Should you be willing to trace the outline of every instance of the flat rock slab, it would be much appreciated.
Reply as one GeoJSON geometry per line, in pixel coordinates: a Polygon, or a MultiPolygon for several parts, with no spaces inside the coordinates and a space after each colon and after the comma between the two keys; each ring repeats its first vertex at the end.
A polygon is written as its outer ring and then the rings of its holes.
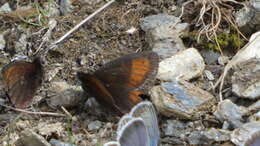
{"type": "Polygon", "coordinates": [[[258,145],[250,145],[251,146],[256,146],[260,145],[260,122],[252,122],[242,125],[241,127],[234,130],[231,135],[231,141],[238,146],[247,146],[254,141],[255,142],[257,142],[258,139],[258,145]]]}
{"type": "Polygon", "coordinates": [[[241,126],[243,123],[243,119],[242,117],[246,111],[242,110],[243,109],[239,107],[230,100],[228,99],[227,99],[218,103],[217,109],[214,113],[214,114],[219,120],[223,122],[226,121],[234,127],[236,128],[241,126]]]}
{"type": "Polygon", "coordinates": [[[16,141],[15,146],[51,146],[51,144],[50,144],[40,135],[39,135],[32,131],[25,131],[24,133],[23,131],[21,138],[20,138],[16,141]]]}
{"type": "Polygon", "coordinates": [[[74,107],[79,105],[85,99],[83,91],[80,86],[74,86],[70,85],[65,82],[61,81],[62,82],[52,82],[50,86],[51,91],[53,94],[49,100],[48,99],[48,104],[52,107],[58,107],[62,106],[66,108],[74,107]]]}
{"type": "Polygon", "coordinates": [[[167,58],[173,55],[178,52],[178,51],[183,50],[186,48],[183,43],[183,41],[178,37],[183,33],[188,30],[188,24],[186,23],[181,23],[181,20],[177,17],[171,15],[163,14],[157,14],[159,15],[154,15],[143,18],[140,21],[140,25],[142,29],[146,32],[146,40],[154,52],[158,53],[158,55],[162,58],[167,58]]]}
{"type": "Polygon", "coordinates": [[[236,94],[238,96],[242,98],[257,99],[259,99],[260,97],[260,59],[258,58],[253,58],[241,63],[234,67],[234,73],[232,77],[232,92],[236,94]]]}
{"type": "Polygon", "coordinates": [[[254,112],[260,111],[260,100],[258,100],[258,101],[248,107],[249,111],[254,112]]]}
{"type": "Polygon", "coordinates": [[[183,81],[178,82],[174,81],[176,82],[170,82],[162,83],[160,86],[156,86],[151,89],[150,94],[153,102],[160,113],[166,116],[173,116],[184,119],[192,119],[198,117],[203,106],[207,105],[211,105],[209,103],[213,101],[214,101],[214,97],[210,93],[199,88],[190,83],[183,81]]]}

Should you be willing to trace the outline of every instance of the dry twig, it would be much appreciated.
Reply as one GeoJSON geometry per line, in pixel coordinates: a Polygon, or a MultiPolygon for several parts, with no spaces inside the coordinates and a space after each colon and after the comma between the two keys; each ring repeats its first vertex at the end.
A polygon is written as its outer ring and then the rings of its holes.
{"type": "Polygon", "coordinates": [[[112,0],[110,1],[100,8],[95,11],[95,12],[88,16],[83,20],[75,26],[65,34],[62,36],[57,40],[50,45],[45,51],[46,54],[49,50],[50,50],[57,47],[57,45],[65,39],[74,32],[78,29],[89,20],[99,13],[106,8],[116,1],[117,0],[112,0]]]}
{"type": "Polygon", "coordinates": [[[255,38],[251,39],[243,48],[239,50],[235,56],[231,59],[225,67],[223,72],[222,74],[212,89],[215,90],[215,88],[219,86],[219,94],[220,100],[221,102],[223,100],[222,95],[222,91],[224,84],[225,78],[229,70],[234,66],[240,62],[247,60],[251,58],[258,57],[258,59],[260,55],[257,53],[256,52],[254,47],[249,47],[252,46],[256,43],[259,38],[259,34],[255,34],[255,38]],[[249,52],[251,52],[246,55],[243,54],[246,54],[245,51],[249,52]]]}
{"type": "Polygon", "coordinates": [[[73,117],[62,105],[61,108],[70,119],[73,119],[73,117]]]}
{"type": "Polygon", "coordinates": [[[9,109],[19,112],[26,113],[26,114],[41,115],[56,116],[60,117],[64,117],[66,115],[62,114],[49,112],[33,112],[21,109],[16,108],[2,104],[0,104],[0,106],[2,106],[9,109]]]}
{"type": "Polygon", "coordinates": [[[205,34],[210,41],[212,37],[215,38],[216,33],[220,26],[222,22],[226,22],[232,26],[236,26],[233,18],[231,12],[233,11],[229,10],[235,7],[230,4],[231,3],[238,5],[243,5],[242,3],[238,2],[235,0],[190,0],[184,3],[183,2],[180,18],[182,17],[185,9],[185,6],[191,3],[195,3],[197,7],[198,5],[201,6],[200,10],[199,15],[197,18],[196,26],[199,26],[199,34],[197,40],[199,41],[202,34],[205,34]],[[209,20],[211,21],[206,21],[209,20]]]}

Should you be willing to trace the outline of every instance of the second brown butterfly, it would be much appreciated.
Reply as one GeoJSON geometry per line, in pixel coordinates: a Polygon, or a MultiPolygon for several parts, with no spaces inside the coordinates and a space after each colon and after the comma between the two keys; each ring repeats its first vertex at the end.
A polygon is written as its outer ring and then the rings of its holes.
{"type": "Polygon", "coordinates": [[[7,65],[2,69],[3,81],[5,88],[5,90],[10,100],[16,107],[21,108],[25,108],[31,105],[33,98],[34,95],[37,89],[41,84],[43,76],[43,68],[41,63],[41,59],[42,58],[38,57],[33,60],[33,62],[20,61],[16,61],[12,62],[7,65]]]}
{"type": "Polygon", "coordinates": [[[148,90],[155,81],[155,77],[157,73],[159,57],[155,52],[148,51],[144,52],[131,54],[121,57],[106,64],[98,70],[92,74],[87,74],[79,71],[77,75],[81,82],[84,90],[91,95],[94,96],[99,103],[117,115],[121,115],[130,111],[131,108],[136,104],[142,101],[141,95],[146,94],[148,90]]]}

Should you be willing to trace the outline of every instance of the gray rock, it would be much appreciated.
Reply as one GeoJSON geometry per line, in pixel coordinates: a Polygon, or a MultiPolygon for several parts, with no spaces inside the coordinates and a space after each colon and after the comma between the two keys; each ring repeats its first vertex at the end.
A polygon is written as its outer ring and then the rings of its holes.
{"type": "Polygon", "coordinates": [[[189,138],[187,138],[190,145],[204,145],[208,143],[208,139],[205,137],[204,132],[205,131],[194,131],[187,137],[189,138]]]}
{"type": "Polygon", "coordinates": [[[209,93],[195,86],[190,83],[183,81],[178,82],[174,81],[175,82],[169,82],[163,83],[159,86],[157,86],[153,87],[150,91],[151,98],[157,109],[160,113],[166,116],[175,116],[177,117],[186,119],[186,118],[190,119],[198,117],[201,113],[200,108],[204,106],[209,106],[212,101],[214,101],[214,96],[213,96],[209,93]]]}
{"type": "Polygon", "coordinates": [[[223,131],[224,130],[230,129],[228,128],[231,127],[229,122],[225,121],[224,120],[222,127],[223,131]]]}
{"type": "Polygon", "coordinates": [[[163,40],[164,41],[159,41],[153,44],[153,46],[151,47],[153,51],[157,53],[161,58],[167,58],[172,56],[170,55],[173,55],[179,51],[186,49],[181,39],[177,37],[178,38],[173,39],[163,40]]]}
{"type": "Polygon", "coordinates": [[[158,71],[157,78],[163,81],[172,81],[181,79],[188,80],[195,78],[201,75],[202,75],[203,71],[205,67],[205,64],[203,59],[199,53],[195,48],[191,48],[184,50],[169,58],[167,58],[163,60],[159,63],[159,67],[158,71]]]}
{"type": "Polygon", "coordinates": [[[54,18],[50,18],[48,22],[48,30],[44,35],[42,39],[45,41],[50,40],[51,40],[52,34],[53,29],[57,26],[57,22],[54,18]]]}
{"type": "Polygon", "coordinates": [[[62,106],[68,108],[68,107],[72,107],[76,106],[83,101],[84,101],[85,97],[84,98],[84,93],[80,86],[75,86],[69,85],[65,82],[52,82],[50,86],[52,87],[50,89],[53,94],[53,95],[48,101],[48,104],[52,107],[58,107],[62,106]]]}
{"type": "Polygon", "coordinates": [[[226,121],[232,125],[232,126],[236,128],[241,126],[243,124],[242,121],[243,121],[242,117],[244,114],[244,113],[237,105],[233,103],[228,99],[227,99],[220,102],[219,103],[217,107],[217,109],[214,113],[215,116],[220,120],[224,122],[225,121],[226,121]]]}
{"type": "Polygon", "coordinates": [[[218,52],[208,49],[204,49],[200,51],[201,54],[204,59],[206,64],[209,65],[216,64],[217,61],[220,55],[218,52]]]}
{"type": "Polygon", "coordinates": [[[87,3],[89,5],[96,5],[104,1],[100,0],[82,0],[81,2],[87,3]]]}
{"type": "Polygon", "coordinates": [[[233,92],[238,96],[244,98],[255,99],[259,99],[260,97],[260,59],[254,58],[243,62],[234,67],[234,73],[232,77],[232,92],[233,92]]]}
{"type": "MultiPolygon", "coordinates": [[[[140,23],[141,27],[144,31],[146,31],[160,27],[174,27],[179,29],[176,29],[172,28],[178,36],[182,34],[183,30],[184,32],[186,28],[188,24],[183,25],[179,24],[182,21],[179,18],[171,15],[163,14],[157,14],[159,15],[154,15],[150,16],[140,19],[140,23]]],[[[172,33],[174,32],[168,32],[165,34],[160,34],[163,36],[159,38],[165,38],[172,37],[172,33]]]]}
{"type": "Polygon", "coordinates": [[[15,145],[18,146],[51,146],[51,144],[50,144],[40,135],[39,135],[32,131],[25,131],[21,134],[23,135],[16,141],[15,145]]]}
{"type": "Polygon", "coordinates": [[[76,91],[78,90],[70,89],[66,89],[68,90],[65,90],[59,93],[57,93],[57,95],[50,98],[50,104],[53,106],[58,107],[62,106],[68,108],[68,107],[72,107],[76,106],[84,100],[83,92],[80,90],[76,91]]]}
{"type": "MultiPolygon", "coordinates": [[[[9,54],[5,53],[4,51],[0,51],[0,70],[2,70],[2,69],[6,64],[10,63],[9,54]]],[[[4,87],[2,79],[2,75],[0,72],[0,94],[3,93],[4,89],[4,87]]]]}
{"type": "Polygon", "coordinates": [[[7,113],[5,114],[0,114],[0,122],[3,122],[8,123],[14,120],[15,118],[16,116],[17,118],[17,115],[13,113],[7,113]]]}
{"type": "Polygon", "coordinates": [[[250,116],[248,120],[249,121],[251,122],[256,121],[260,122],[260,111],[258,111],[258,112],[250,116]]]}
{"type": "MultiPolygon", "coordinates": [[[[7,100],[4,99],[0,97],[0,104],[4,105],[7,100]]],[[[1,88],[0,87],[0,89],[1,89],[1,88]]]]}
{"type": "Polygon", "coordinates": [[[183,137],[183,134],[184,136],[186,132],[190,130],[187,128],[187,124],[178,120],[167,120],[165,124],[164,125],[163,131],[165,136],[169,136],[180,137],[178,138],[183,137]]]}
{"type": "Polygon", "coordinates": [[[180,50],[185,49],[185,47],[182,41],[179,37],[183,32],[187,30],[189,24],[185,23],[181,23],[180,19],[177,17],[165,14],[157,14],[159,15],[154,15],[143,18],[140,21],[141,28],[146,32],[146,38],[151,48],[153,48],[153,51],[158,53],[162,58],[166,58],[171,56],[180,50]]]}
{"type": "Polygon", "coordinates": [[[230,140],[230,137],[231,131],[220,129],[211,128],[209,129],[208,130],[204,132],[204,134],[207,138],[212,140],[215,141],[219,142],[222,141],[226,141],[230,140]]]}
{"type": "Polygon", "coordinates": [[[204,70],[205,75],[207,78],[207,79],[211,81],[215,79],[214,76],[211,71],[207,70],[204,70]]]}
{"type": "Polygon", "coordinates": [[[230,136],[231,132],[226,130],[217,129],[213,128],[211,128],[207,130],[206,131],[202,130],[193,131],[188,137],[189,144],[194,145],[206,145],[210,143],[212,143],[216,141],[218,142],[230,140],[230,136]]]}
{"type": "Polygon", "coordinates": [[[9,4],[10,3],[7,3],[3,4],[0,8],[0,12],[11,12],[12,10],[9,4]]]}
{"type": "Polygon", "coordinates": [[[58,122],[54,121],[56,122],[54,123],[50,122],[52,123],[46,122],[48,123],[44,122],[39,122],[36,128],[38,133],[44,136],[49,136],[55,133],[61,133],[65,131],[66,129],[65,130],[66,126],[64,125],[68,123],[58,122]]]}
{"type": "Polygon", "coordinates": [[[98,103],[94,97],[90,97],[92,98],[88,98],[85,104],[85,105],[89,112],[90,111],[94,113],[95,113],[96,116],[102,116],[104,113],[104,109],[102,109],[102,108],[99,103],[98,103]]]}
{"type": "Polygon", "coordinates": [[[27,36],[24,32],[23,35],[22,33],[18,41],[15,42],[15,52],[19,54],[24,55],[25,53],[26,51],[27,53],[27,44],[28,46],[27,36]]]}
{"type": "Polygon", "coordinates": [[[228,63],[229,59],[227,56],[221,56],[219,57],[218,58],[218,63],[221,65],[226,65],[224,64],[228,63]]]}
{"type": "Polygon", "coordinates": [[[246,46],[244,47],[237,52],[235,56],[231,59],[225,67],[224,69],[224,73],[223,77],[225,77],[230,70],[231,69],[235,66],[242,63],[243,62],[247,61],[254,58],[260,58],[260,32],[256,32],[251,36],[249,41],[248,44],[244,45],[246,46]]]}
{"type": "MultiPolygon", "coordinates": [[[[249,42],[254,42],[255,41],[256,42],[256,44],[254,44],[256,48],[259,44],[258,44],[258,41],[260,37],[260,31],[258,31],[252,34],[249,40],[249,42]],[[255,39],[257,40],[255,41],[255,39]],[[257,42],[256,41],[257,41],[257,42]]],[[[256,58],[260,58],[257,55],[256,58]]],[[[253,58],[252,56],[251,58],[253,58]]],[[[255,54],[258,55],[258,54],[255,54]]],[[[257,52],[258,53],[258,52],[257,52]]]]}
{"type": "Polygon", "coordinates": [[[258,11],[260,11],[260,1],[258,0],[250,0],[250,2],[253,8],[257,10],[258,11]]]}
{"type": "Polygon", "coordinates": [[[77,145],[65,143],[55,139],[51,139],[50,142],[51,145],[54,146],[75,146],[77,145]]]}
{"type": "Polygon", "coordinates": [[[97,130],[101,128],[102,124],[100,121],[96,120],[97,121],[93,121],[88,124],[88,130],[93,131],[93,130],[97,130]]]}
{"type": "Polygon", "coordinates": [[[241,126],[241,127],[234,130],[231,135],[231,141],[238,146],[248,146],[247,144],[251,139],[252,141],[253,136],[257,133],[260,133],[260,122],[249,122],[251,123],[247,123],[241,126]]]}
{"type": "MultiPolygon", "coordinates": [[[[6,105],[5,104],[7,100],[6,100],[1,97],[5,97],[6,95],[7,94],[3,91],[2,93],[1,88],[1,81],[0,84],[0,104],[2,105],[6,105]]],[[[5,107],[3,107],[1,105],[0,109],[1,110],[5,107]]],[[[1,114],[0,116],[1,118],[1,114]]]]}
{"type": "Polygon", "coordinates": [[[242,28],[241,30],[248,33],[249,32],[250,34],[250,29],[257,30],[259,30],[260,26],[260,4],[259,0],[250,0],[249,3],[249,5],[245,5],[245,7],[239,10],[235,15],[235,20],[239,27],[243,27],[242,28]]]}
{"type": "Polygon", "coordinates": [[[260,111],[260,100],[258,100],[258,101],[248,107],[248,110],[252,112],[256,111],[260,111]]]}
{"type": "Polygon", "coordinates": [[[260,17],[259,19],[260,13],[260,1],[258,0],[250,0],[250,3],[253,8],[254,12],[255,12],[254,15],[253,19],[252,20],[252,24],[258,25],[257,26],[257,28],[259,28],[260,22],[260,17]]]}
{"type": "Polygon", "coordinates": [[[62,15],[66,15],[64,14],[69,13],[73,10],[71,10],[72,8],[72,4],[71,0],[60,0],[60,10],[62,15]]]}
{"type": "Polygon", "coordinates": [[[254,13],[253,9],[250,9],[252,8],[245,6],[247,7],[245,7],[241,9],[236,13],[235,14],[235,20],[238,26],[240,27],[244,26],[250,22],[254,15],[254,13]]]}
{"type": "Polygon", "coordinates": [[[4,35],[2,34],[0,34],[0,51],[1,51],[5,48],[6,42],[4,38],[4,35]]]}

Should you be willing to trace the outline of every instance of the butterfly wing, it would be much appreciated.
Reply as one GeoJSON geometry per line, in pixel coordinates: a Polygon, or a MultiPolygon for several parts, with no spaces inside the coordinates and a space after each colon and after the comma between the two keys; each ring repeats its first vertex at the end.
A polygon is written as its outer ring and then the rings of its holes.
{"type": "Polygon", "coordinates": [[[159,59],[157,54],[153,52],[149,51],[147,52],[137,53],[126,55],[108,63],[94,73],[94,74],[102,83],[105,87],[111,94],[115,102],[115,105],[118,106],[123,113],[130,111],[133,106],[143,100],[138,96],[141,94],[145,94],[150,86],[154,81],[157,73],[159,59]]]}
{"type": "Polygon", "coordinates": [[[120,130],[121,132],[121,130],[129,121],[133,119],[133,117],[131,115],[127,114],[126,114],[122,117],[121,118],[118,123],[117,134],[120,130]]]}
{"type": "Polygon", "coordinates": [[[260,144],[260,131],[257,131],[253,134],[252,135],[245,143],[245,146],[259,146],[260,144]]]}
{"type": "Polygon", "coordinates": [[[148,146],[148,137],[147,132],[145,127],[144,122],[142,119],[138,118],[133,118],[123,127],[122,127],[121,131],[120,131],[117,139],[120,144],[120,146],[148,146]]]}
{"type": "Polygon", "coordinates": [[[98,102],[111,110],[115,113],[120,115],[122,114],[120,110],[115,104],[115,102],[111,94],[110,93],[97,78],[93,75],[87,74],[82,72],[78,72],[77,75],[82,84],[83,89],[92,95],[96,97],[95,98],[98,102]]]}
{"type": "Polygon", "coordinates": [[[118,142],[112,141],[110,142],[108,142],[103,145],[104,146],[120,146],[118,142]]]}
{"type": "Polygon", "coordinates": [[[42,67],[40,62],[40,58],[36,58],[32,63],[23,61],[16,61],[12,62],[4,67],[2,70],[3,80],[6,92],[7,92],[8,96],[13,104],[17,107],[20,108],[25,108],[29,106],[32,103],[33,97],[37,89],[40,85],[43,77],[43,72],[42,67]]]}
{"type": "Polygon", "coordinates": [[[134,106],[130,113],[131,116],[134,117],[138,117],[142,118],[147,129],[149,138],[150,146],[157,146],[159,142],[160,136],[160,134],[158,124],[157,115],[155,110],[151,102],[147,101],[144,101],[139,103],[135,106],[134,106]]]}

